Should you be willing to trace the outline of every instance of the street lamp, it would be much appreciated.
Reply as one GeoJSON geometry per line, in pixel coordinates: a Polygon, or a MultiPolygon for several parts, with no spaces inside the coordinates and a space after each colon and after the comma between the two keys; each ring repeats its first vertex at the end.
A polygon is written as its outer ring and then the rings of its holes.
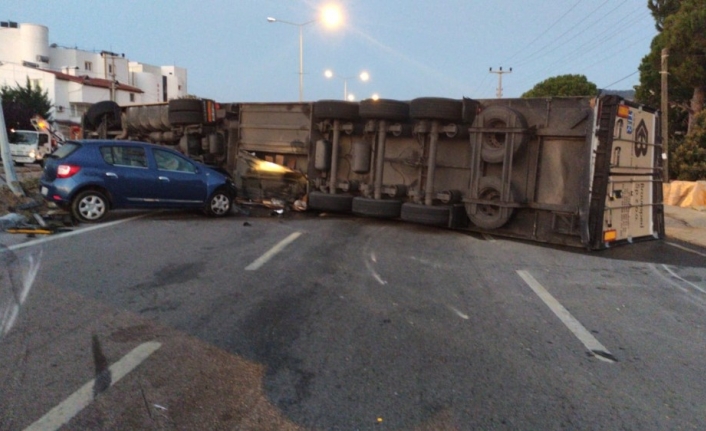
{"type": "MultiPolygon", "coordinates": [[[[347,77],[336,75],[329,69],[324,72],[325,77],[329,79],[335,77],[344,80],[344,100],[352,100],[349,95],[347,89],[347,80],[355,78],[356,77],[347,77]]],[[[357,76],[361,81],[366,82],[370,79],[370,75],[367,71],[363,71],[357,76]]]]}
{"type": "Polygon", "coordinates": [[[321,19],[327,26],[332,28],[340,24],[341,20],[341,15],[338,9],[331,7],[324,9],[321,18],[315,19],[301,23],[296,23],[288,21],[277,19],[273,17],[267,17],[267,21],[271,23],[277,22],[298,27],[299,33],[299,101],[303,102],[303,30],[302,32],[303,27],[318,21],[321,19]]]}

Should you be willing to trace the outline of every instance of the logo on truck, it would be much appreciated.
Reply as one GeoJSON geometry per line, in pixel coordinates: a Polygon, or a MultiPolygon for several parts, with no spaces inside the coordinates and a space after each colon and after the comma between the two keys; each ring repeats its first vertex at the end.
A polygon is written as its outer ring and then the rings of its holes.
{"type": "Polygon", "coordinates": [[[646,124],[644,120],[640,120],[635,135],[635,140],[634,149],[636,157],[646,156],[648,153],[648,141],[649,133],[646,124]]]}

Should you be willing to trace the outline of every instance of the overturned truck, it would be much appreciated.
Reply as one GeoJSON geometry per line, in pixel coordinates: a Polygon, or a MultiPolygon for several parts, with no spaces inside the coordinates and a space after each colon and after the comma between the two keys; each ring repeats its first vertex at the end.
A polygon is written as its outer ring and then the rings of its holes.
{"type": "Polygon", "coordinates": [[[354,102],[330,100],[302,103],[219,103],[203,99],[181,99],[162,104],[119,107],[110,101],[94,104],[84,116],[84,138],[130,139],[175,146],[194,159],[226,169],[235,178],[240,200],[261,201],[276,198],[291,202],[308,200],[308,209],[390,219],[592,249],[665,236],[662,200],[662,149],[657,111],[613,96],[599,97],[473,100],[426,97],[403,101],[385,99],[354,102]]]}

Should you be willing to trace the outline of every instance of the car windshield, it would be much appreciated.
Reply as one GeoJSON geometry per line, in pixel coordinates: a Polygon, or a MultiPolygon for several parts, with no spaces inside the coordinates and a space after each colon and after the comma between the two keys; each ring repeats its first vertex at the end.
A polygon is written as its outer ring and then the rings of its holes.
{"type": "Polygon", "coordinates": [[[39,135],[37,132],[29,131],[16,131],[10,133],[8,137],[10,144],[37,144],[39,135]]]}

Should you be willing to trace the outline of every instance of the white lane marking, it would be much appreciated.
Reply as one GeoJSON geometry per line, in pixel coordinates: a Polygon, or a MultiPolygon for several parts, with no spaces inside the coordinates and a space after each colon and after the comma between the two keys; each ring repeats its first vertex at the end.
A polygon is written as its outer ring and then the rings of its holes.
{"type": "MultiPolygon", "coordinates": [[[[72,395],[51,410],[41,418],[26,428],[25,431],[52,431],[57,430],[68,423],[71,419],[92,402],[94,398],[93,390],[95,383],[95,378],[84,385],[72,395]]],[[[150,356],[154,352],[161,347],[161,343],[157,342],[147,342],[138,346],[110,367],[111,381],[111,387],[150,356]]]]}
{"type": "Polygon", "coordinates": [[[687,280],[683,278],[671,270],[668,266],[663,264],[664,269],[673,277],[678,279],[683,282],[691,286],[702,293],[706,294],[706,290],[695,284],[690,282],[687,280]]]}
{"type": "Polygon", "coordinates": [[[459,310],[452,306],[448,306],[450,310],[460,317],[465,320],[469,320],[469,316],[463,313],[459,310]]]}
{"type": "Polygon", "coordinates": [[[64,233],[61,233],[14,245],[8,246],[7,249],[12,250],[33,246],[59,239],[88,232],[95,230],[114,226],[123,223],[145,217],[151,214],[148,213],[136,216],[111,222],[94,225],[84,228],[64,233]]]}
{"type": "Polygon", "coordinates": [[[565,325],[584,345],[594,356],[601,360],[608,362],[616,362],[611,359],[612,355],[605,346],[604,346],[577,320],[526,270],[516,270],[518,274],[525,282],[565,325]]]}
{"type": "Polygon", "coordinates": [[[366,259],[365,262],[366,268],[370,271],[371,275],[375,278],[378,283],[382,285],[386,285],[387,283],[379,274],[375,269],[372,264],[373,263],[377,264],[377,258],[375,253],[374,251],[370,253],[370,260],[366,259]]]}
{"type": "Polygon", "coordinates": [[[245,268],[245,270],[251,271],[259,269],[262,266],[277,254],[281,252],[284,248],[298,238],[303,233],[299,232],[294,232],[284,239],[277,244],[245,268]]]}
{"type": "Polygon", "coordinates": [[[665,241],[666,244],[697,255],[704,257],[706,257],[706,254],[697,251],[677,244],[665,241]]]}

